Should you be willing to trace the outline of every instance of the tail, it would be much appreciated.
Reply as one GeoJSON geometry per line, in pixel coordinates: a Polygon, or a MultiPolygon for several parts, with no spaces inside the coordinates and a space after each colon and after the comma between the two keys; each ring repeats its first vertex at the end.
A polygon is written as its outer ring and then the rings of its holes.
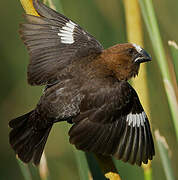
{"type": "Polygon", "coordinates": [[[39,130],[35,128],[34,127],[34,120],[38,121],[37,117],[35,115],[35,111],[31,111],[31,112],[12,120],[9,123],[9,125],[12,129],[9,135],[9,140],[10,144],[15,152],[18,156],[23,162],[28,163],[31,161],[36,165],[38,165],[40,161],[43,151],[45,145],[50,131],[53,125],[49,125],[45,128],[43,128],[39,130]]]}

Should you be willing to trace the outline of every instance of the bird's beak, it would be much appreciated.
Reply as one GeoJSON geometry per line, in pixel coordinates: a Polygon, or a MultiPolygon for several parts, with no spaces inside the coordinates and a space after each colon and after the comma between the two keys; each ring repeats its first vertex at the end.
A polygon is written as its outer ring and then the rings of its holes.
{"type": "Polygon", "coordinates": [[[147,62],[152,60],[151,56],[143,49],[136,55],[134,62],[136,63],[140,63],[147,62]]]}

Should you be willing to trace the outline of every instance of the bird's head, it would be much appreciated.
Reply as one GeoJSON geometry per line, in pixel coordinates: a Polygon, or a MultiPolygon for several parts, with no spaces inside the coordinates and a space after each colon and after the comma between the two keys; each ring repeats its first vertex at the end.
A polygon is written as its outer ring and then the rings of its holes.
{"type": "Polygon", "coordinates": [[[116,75],[119,80],[127,80],[131,78],[131,77],[135,77],[138,73],[140,65],[140,63],[151,61],[151,57],[144,49],[137,45],[132,43],[126,43],[124,44],[119,44],[109,48],[103,51],[102,56],[103,61],[104,63],[107,67],[109,69],[116,75]]]}

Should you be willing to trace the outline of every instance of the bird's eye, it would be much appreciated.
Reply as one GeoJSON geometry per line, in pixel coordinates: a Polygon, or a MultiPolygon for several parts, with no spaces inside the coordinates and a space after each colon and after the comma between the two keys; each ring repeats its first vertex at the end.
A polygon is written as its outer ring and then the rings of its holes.
{"type": "Polygon", "coordinates": [[[131,56],[134,52],[134,48],[129,48],[128,51],[130,55],[131,53],[131,56]]]}

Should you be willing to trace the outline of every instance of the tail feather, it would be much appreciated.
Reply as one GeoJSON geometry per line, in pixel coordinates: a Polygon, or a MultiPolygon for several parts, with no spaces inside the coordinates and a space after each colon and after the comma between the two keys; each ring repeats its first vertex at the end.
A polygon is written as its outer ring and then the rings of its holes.
{"type": "Polygon", "coordinates": [[[34,128],[33,123],[34,119],[33,118],[37,116],[34,116],[35,111],[31,111],[31,112],[12,120],[9,123],[9,125],[12,129],[9,135],[9,140],[10,144],[15,152],[18,156],[23,162],[27,163],[31,161],[36,165],[38,165],[40,161],[43,151],[45,145],[50,131],[53,125],[49,125],[45,128],[39,130],[34,128]]]}
{"type": "Polygon", "coordinates": [[[36,165],[38,165],[40,161],[43,151],[44,148],[48,137],[50,131],[52,127],[52,126],[49,128],[48,129],[41,142],[40,142],[35,150],[33,157],[33,163],[36,165]]]}
{"type": "Polygon", "coordinates": [[[23,124],[26,120],[26,119],[29,115],[33,113],[33,111],[32,111],[28,113],[19,117],[14,119],[9,122],[9,126],[12,128],[17,128],[23,125],[23,124]]]}

